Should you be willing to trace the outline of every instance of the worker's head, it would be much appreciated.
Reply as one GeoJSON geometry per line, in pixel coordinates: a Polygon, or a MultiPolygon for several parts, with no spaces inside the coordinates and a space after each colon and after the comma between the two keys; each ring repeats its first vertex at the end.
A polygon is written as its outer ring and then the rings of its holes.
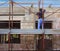
{"type": "Polygon", "coordinates": [[[40,7],[39,12],[42,13],[42,8],[41,9],[40,7]]]}
{"type": "Polygon", "coordinates": [[[39,11],[40,13],[44,13],[45,11],[45,9],[40,8],[39,11]]]}

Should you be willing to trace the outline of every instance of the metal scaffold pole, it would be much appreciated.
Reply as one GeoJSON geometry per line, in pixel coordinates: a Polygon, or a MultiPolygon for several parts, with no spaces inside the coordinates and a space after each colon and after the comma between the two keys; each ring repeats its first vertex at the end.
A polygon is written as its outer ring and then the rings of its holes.
{"type": "Polygon", "coordinates": [[[12,16],[12,21],[11,26],[13,29],[13,0],[11,0],[11,1],[12,13],[11,12],[12,16]]]}
{"type": "Polygon", "coordinates": [[[8,49],[9,51],[11,47],[11,51],[12,50],[11,46],[13,45],[9,43],[12,41],[10,40],[11,38],[11,34],[10,36],[11,30],[12,27],[13,29],[13,1],[11,0],[9,0],[9,28],[10,32],[8,34],[8,49]],[[12,21],[11,18],[11,14],[12,16],[12,21]]]}
{"type": "MultiPolygon", "coordinates": [[[[11,15],[10,8],[11,10],[10,4],[10,0],[9,1],[9,31],[11,30],[10,23],[10,15],[11,17],[10,13],[11,15]]],[[[10,50],[10,32],[8,34],[8,51],[10,50]]]]}
{"type": "MultiPolygon", "coordinates": [[[[42,45],[43,51],[45,51],[45,45],[44,41],[45,43],[44,38],[44,31],[43,31],[42,38],[42,42],[43,44],[42,45]]],[[[42,22],[43,26],[43,30],[44,29],[44,17],[43,5],[43,0],[42,1],[42,10],[43,12],[42,12],[43,24],[42,22]]]]}
{"type": "Polygon", "coordinates": [[[44,41],[45,43],[44,39],[44,35],[45,37],[44,32],[44,7],[43,9],[44,6],[43,5],[44,1],[42,0],[38,0],[38,8],[39,10],[42,9],[42,20],[43,20],[42,25],[43,32],[42,35],[42,39],[40,33],[38,36],[39,41],[38,39],[38,51],[41,51],[39,50],[44,51],[45,51],[45,45],[44,41]],[[40,47],[41,42],[42,44],[40,47]],[[42,5],[42,8],[41,7],[42,5]],[[41,41],[40,42],[40,40],[41,40],[41,41]],[[41,50],[41,48],[42,48],[42,49],[41,50]]]}
{"type": "Polygon", "coordinates": [[[42,0],[42,13],[43,23],[42,24],[43,28],[42,26],[43,31],[42,38],[42,51],[45,51],[45,44],[44,35],[45,37],[44,32],[45,34],[44,27],[44,7],[43,3],[44,5],[44,0],[42,0]]]}

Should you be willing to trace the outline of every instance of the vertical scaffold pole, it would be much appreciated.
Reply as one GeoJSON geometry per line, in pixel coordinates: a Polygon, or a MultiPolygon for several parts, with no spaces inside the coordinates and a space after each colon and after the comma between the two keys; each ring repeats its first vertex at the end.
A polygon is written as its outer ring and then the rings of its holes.
{"type": "MultiPolygon", "coordinates": [[[[11,46],[10,48],[11,45],[10,43],[11,39],[10,41],[11,37],[10,33],[11,31],[11,26],[13,29],[13,1],[11,0],[9,0],[9,28],[10,32],[8,34],[8,50],[10,50],[11,46]],[[12,16],[12,20],[10,20],[11,14],[12,16]]],[[[11,48],[11,50],[12,50],[12,49],[11,48]]]]}
{"type": "MultiPolygon", "coordinates": [[[[10,16],[11,13],[10,10],[11,12],[10,8],[11,10],[10,4],[10,0],[9,1],[9,31],[11,30],[10,23],[10,18],[11,14],[10,16]]],[[[10,32],[8,34],[8,51],[10,50],[10,32]]]]}
{"type": "MultiPolygon", "coordinates": [[[[44,40],[43,40],[44,38],[44,34],[43,36],[44,33],[42,35],[42,39],[39,38],[41,37],[41,34],[38,34],[38,49],[36,50],[41,51],[43,51],[43,46],[44,48],[43,43],[44,40]],[[40,43],[42,42],[42,46],[40,46],[41,44],[40,43]],[[40,40],[41,40],[42,40],[41,42],[40,40]],[[41,48],[42,48],[42,49],[41,50],[41,48]]],[[[40,12],[41,7],[42,3],[42,0],[38,0],[38,11],[40,12]]],[[[43,13],[42,12],[42,14],[43,14],[43,13]]],[[[42,16],[42,18],[43,18],[43,17],[42,16]]],[[[43,23],[42,22],[42,24],[43,24],[43,23]]],[[[43,28],[42,27],[42,29],[43,29],[43,28]]]]}
{"type": "Polygon", "coordinates": [[[11,26],[13,29],[13,0],[11,0],[11,4],[12,10],[11,9],[12,13],[11,12],[12,15],[12,21],[11,26]]]}
{"type": "Polygon", "coordinates": [[[43,31],[42,38],[42,51],[45,51],[45,44],[44,35],[45,37],[44,32],[44,5],[43,7],[44,0],[42,0],[42,13],[43,23],[42,24],[43,28],[42,26],[43,31]]]}

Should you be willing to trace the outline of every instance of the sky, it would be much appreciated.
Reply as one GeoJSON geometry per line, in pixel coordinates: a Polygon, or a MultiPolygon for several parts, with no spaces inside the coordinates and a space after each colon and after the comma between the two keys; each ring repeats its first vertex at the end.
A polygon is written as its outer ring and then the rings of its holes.
{"type": "MultiPolygon", "coordinates": [[[[54,7],[60,7],[60,0],[44,0],[44,7],[49,7],[47,6],[52,5],[54,7]]],[[[19,2],[33,2],[38,3],[38,0],[14,0],[12,1],[19,2]]],[[[0,0],[0,2],[8,2],[10,0],[0,0]]],[[[1,5],[0,3],[0,6],[7,6],[9,4],[5,4],[1,5]]],[[[38,4],[34,5],[37,6],[38,6],[38,4]]]]}

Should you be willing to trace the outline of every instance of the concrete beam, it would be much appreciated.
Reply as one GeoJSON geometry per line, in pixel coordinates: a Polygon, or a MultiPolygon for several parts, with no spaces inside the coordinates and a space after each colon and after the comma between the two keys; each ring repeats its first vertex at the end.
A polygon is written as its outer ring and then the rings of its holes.
{"type": "Polygon", "coordinates": [[[10,34],[44,34],[42,33],[47,34],[60,34],[60,29],[39,29],[41,30],[35,29],[10,29],[12,30],[6,29],[0,29],[0,34],[8,34],[10,31],[10,34]]]}
{"type": "MultiPolygon", "coordinates": [[[[25,16],[24,12],[23,14],[13,14],[13,16],[25,16]]],[[[9,16],[9,14],[0,14],[0,16],[9,16]]],[[[12,16],[12,14],[10,14],[10,16],[12,16]]]]}

